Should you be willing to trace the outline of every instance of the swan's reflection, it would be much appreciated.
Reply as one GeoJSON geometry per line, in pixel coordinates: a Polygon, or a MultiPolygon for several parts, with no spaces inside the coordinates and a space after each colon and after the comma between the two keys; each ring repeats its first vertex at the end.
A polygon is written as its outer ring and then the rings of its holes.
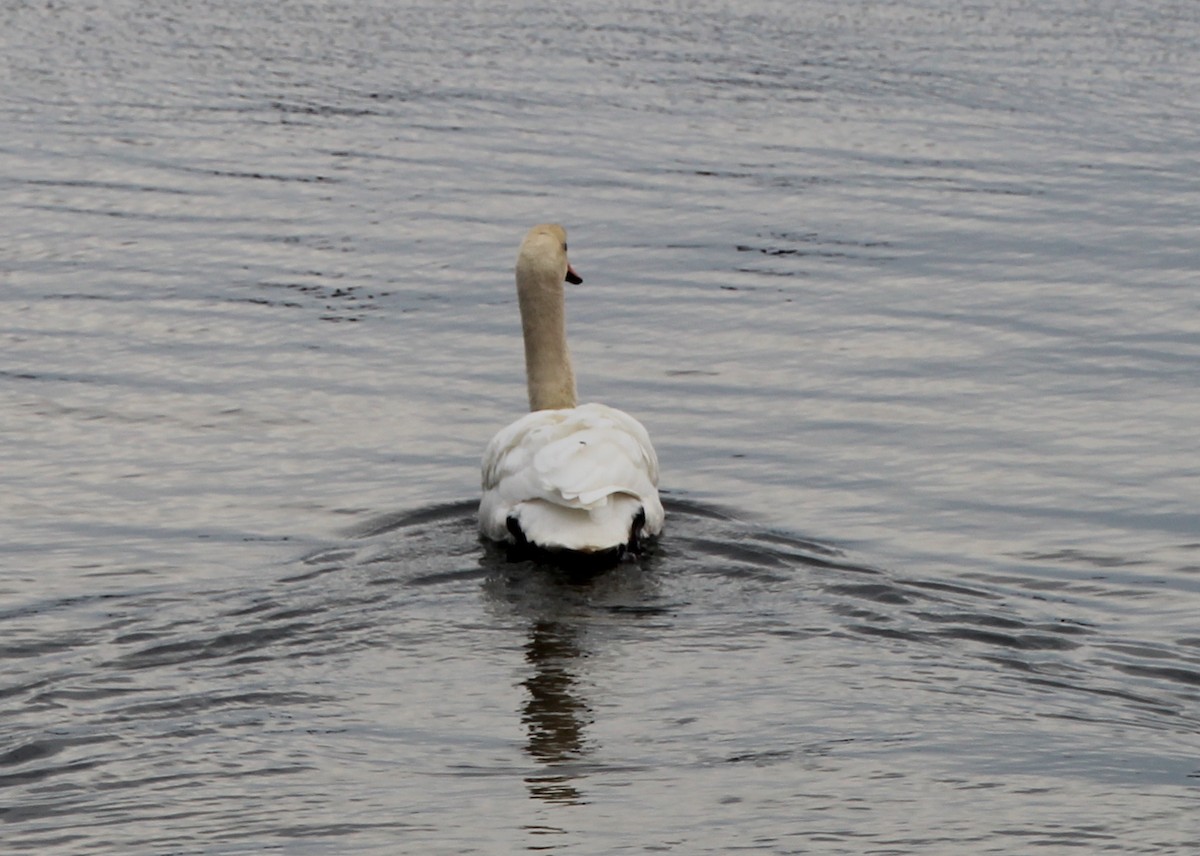
{"type": "Polygon", "coordinates": [[[553,802],[572,803],[580,802],[580,794],[571,782],[577,774],[571,771],[571,762],[577,762],[588,754],[585,727],[592,722],[591,709],[580,693],[575,668],[582,655],[575,628],[562,621],[539,621],[532,624],[525,652],[533,674],[522,683],[529,693],[523,708],[523,722],[527,730],[527,753],[548,768],[541,774],[526,779],[533,797],[553,802]]]}
{"type": "Polygon", "coordinates": [[[588,664],[610,638],[609,631],[621,623],[611,621],[615,613],[636,617],[663,612],[666,606],[656,605],[659,592],[650,561],[626,564],[593,576],[578,576],[525,562],[509,562],[501,550],[489,548],[482,562],[488,572],[484,587],[489,603],[507,618],[518,617],[527,629],[524,650],[529,675],[521,682],[527,694],[521,706],[521,720],[526,732],[525,753],[542,768],[525,779],[532,798],[558,804],[572,804],[586,801],[578,786],[596,768],[592,759],[599,747],[587,732],[594,719],[592,702],[587,696],[588,664]]]}

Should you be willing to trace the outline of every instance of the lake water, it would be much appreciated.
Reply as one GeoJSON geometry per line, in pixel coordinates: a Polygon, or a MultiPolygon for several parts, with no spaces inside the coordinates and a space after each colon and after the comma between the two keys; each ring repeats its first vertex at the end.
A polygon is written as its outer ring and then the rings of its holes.
{"type": "Polygon", "coordinates": [[[1200,86],[1200,6],[1182,2],[849,3],[748,0],[739,3],[201,2],[7,2],[0,9],[0,831],[5,852],[48,854],[883,853],[1195,853],[1200,847],[1200,86]],[[514,562],[474,536],[479,456],[487,439],[526,407],[512,264],[524,230],[545,219],[564,222],[584,285],[569,289],[570,336],[583,398],[620,406],[645,422],[659,450],[668,529],[650,556],[587,581],[514,562]]]}

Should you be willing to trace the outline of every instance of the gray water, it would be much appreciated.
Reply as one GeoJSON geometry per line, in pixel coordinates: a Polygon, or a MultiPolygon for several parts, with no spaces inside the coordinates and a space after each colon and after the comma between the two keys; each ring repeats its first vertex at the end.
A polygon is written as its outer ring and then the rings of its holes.
{"type": "Polygon", "coordinates": [[[1200,846],[1200,394],[1200,8],[1191,3],[1012,2],[465,3],[4,2],[0,11],[0,834],[4,852],[50,854],[879,853],[1195,853],[1200,846]],[[546,219],[566,223],[582,285],[569,291],[570,334],[582,395],[627,409],[650,428],[662,465],[669,528],[645,560],[584,581],[516,562],[475,539],[473,515],[482,445],[525,407],[512,263],[523,231],[546,219]]]}

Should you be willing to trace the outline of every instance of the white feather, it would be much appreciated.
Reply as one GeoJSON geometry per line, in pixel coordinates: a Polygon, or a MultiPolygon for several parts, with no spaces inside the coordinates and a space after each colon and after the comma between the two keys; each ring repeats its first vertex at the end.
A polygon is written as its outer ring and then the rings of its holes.
{"type": "Polygon", "coordinates": [[[499,432],[488,445],[483,456],[483,496],[480,508],[480,530],[487,538],[513,542],[506,520],[513,516],[527,539],[542,548],[594,552],[621,546],[630,540],[631,526],[640,509],[646,517],[638,537],[658,535],[665,517],[657,489],[658,463],[647,432],[637,420],[617,409],[594,403],[568,409],[544,410],[529,413],[499,432]]]}

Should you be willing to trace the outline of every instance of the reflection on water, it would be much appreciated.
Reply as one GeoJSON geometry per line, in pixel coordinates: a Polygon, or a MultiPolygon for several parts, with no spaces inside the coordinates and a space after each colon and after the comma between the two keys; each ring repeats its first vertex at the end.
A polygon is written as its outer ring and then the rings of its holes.
{"type": "Polygon", "coordinates": [[[544,774],[530,777],[526,780],[534,797],[553,802],[578,802],[581,794],[570,783],[575,776],[568,771],[567,763],[583,760],[588,752],[585,729],[591,720],[592,712],[582,695],[582,690],[575,674],[576,662],[585,655],[578,645],[577,634],[564,622],[537,622],[531,626],[525,657],[534,673],[522,683],[529,695],[522,717],[529,734],[527,750],[531,756],[548,767],[544,774]]]}
{"type": "Polygon", "coordinates": [[[585,779],[597,766],[592,757],[599,747],[587,731],[595,715],[588,698],[587,662],[594,654],[588,643],[604,645],[603,623],[614,618],[629,620],[670,613],[672,605],[662,600],[661,586],[657,585],[653,544],[639,562],[625,562],[600,574],[581,574],[524,560],[510,561],[503,550],[491,545],[482,545],[487,573],[484,588],[491,610],[527,623],[524,657],[530,672],[520,683],[527,693],[520,716],[528,734],[526,752],[543,767],[526,779],[532,797],[554,803],[575,803],[587,801],[574,782],[585,779]]]}

